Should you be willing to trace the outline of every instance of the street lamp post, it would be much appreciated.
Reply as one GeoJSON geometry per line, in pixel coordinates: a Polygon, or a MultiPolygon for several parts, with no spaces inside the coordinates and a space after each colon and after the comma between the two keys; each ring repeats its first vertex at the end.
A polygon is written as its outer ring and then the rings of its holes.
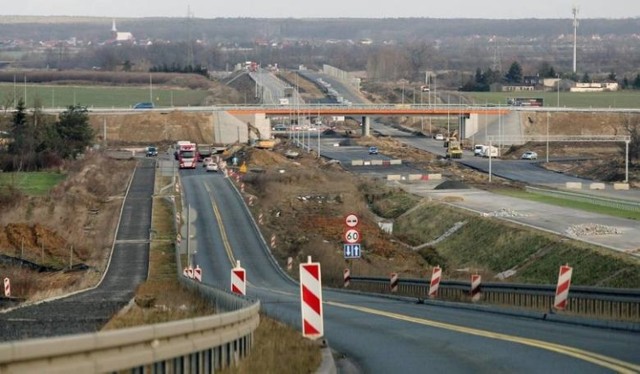
{"type": "Polygon", "coordinates": [[[548,164],[549,160],[549,120],[550,114],[551,113],[547,112],[546,132],[546,161],[548,164]]]}
{"type": "Polygon", "coordinates": [[[559,74],[556,76],[558,77],[557,86],[557,107],[560,107],[560,84],[561,82],[559,74]]]}

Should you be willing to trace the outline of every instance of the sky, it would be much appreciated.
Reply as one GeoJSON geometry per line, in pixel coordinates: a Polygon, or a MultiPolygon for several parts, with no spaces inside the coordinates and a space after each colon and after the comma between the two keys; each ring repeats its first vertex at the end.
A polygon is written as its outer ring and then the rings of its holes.
{"type": "Polygon", "coordinates": [[[15,4],[0,8],[0,15],[24,15],[47,16],[51,15],[84,16],[127,18],[132,17],[187,17],[188,7],[195,18],[239,17],[260,18],[335,18],[339,17],[382,18],[418,17],[435,18],[484,18],[497,19],[532,18],[572,18],[571,8],[575,5],[579,6],[579,18],[619,18],[640,17],[640,1],[636,0],[468,0],[448,0],[440,1],[418,0],[282,0],[243,1],[215,0],[188,0],[184,2],[177,0],[25,0],[18,2],[14,0],[15,4]]]}

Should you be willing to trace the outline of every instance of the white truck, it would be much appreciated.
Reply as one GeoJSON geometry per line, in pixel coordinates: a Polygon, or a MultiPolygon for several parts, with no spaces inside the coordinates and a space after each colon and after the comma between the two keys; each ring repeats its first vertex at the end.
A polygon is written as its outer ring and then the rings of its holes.
{"type": "Polygon", "coordinates": [[[499,150],[497,147],[491,146],[484,146],[482,153],[482,157],[487,157],[485,158],[492,157],[490,158],[499,157],[499,150]]]}

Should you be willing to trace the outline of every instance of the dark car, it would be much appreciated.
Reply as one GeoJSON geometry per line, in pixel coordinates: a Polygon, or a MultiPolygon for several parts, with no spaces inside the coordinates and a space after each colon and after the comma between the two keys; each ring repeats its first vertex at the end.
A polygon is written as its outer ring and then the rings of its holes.
{"type": "Polygon", "coordinates": [[[154,108],[154,104],[151,102],[139,102],[141,103],[136,103],[133,107],[133,109],[152,109],[154,108]]]}
{"type": "Polygon", "coordinates": [[[157,148],[154,146],[148,146],[146,150],[146,157],[156,157],[158,154],[157,148]]]}

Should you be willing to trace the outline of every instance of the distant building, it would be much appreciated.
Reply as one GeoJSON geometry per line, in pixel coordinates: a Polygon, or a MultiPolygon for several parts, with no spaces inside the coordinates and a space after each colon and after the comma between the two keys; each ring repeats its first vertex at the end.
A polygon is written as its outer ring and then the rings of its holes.
{"type": "Polygon", "coordinates": [[[121,44],[124,43],[134,43],[135,39],[132,33],[130,32],[121,32],[117,31],[115,18],[114,20],[113,18],[111,31],[112,35],[112,39],[108,42],[121,44]]]}
{"type": "Polygon", "coordinates": [[[600,83],[576,83],[575,86],[570,88],[570,92],[597,92],[614,91],[618,91],[620,85],[616,82],[604,82],[600,83]]]}

